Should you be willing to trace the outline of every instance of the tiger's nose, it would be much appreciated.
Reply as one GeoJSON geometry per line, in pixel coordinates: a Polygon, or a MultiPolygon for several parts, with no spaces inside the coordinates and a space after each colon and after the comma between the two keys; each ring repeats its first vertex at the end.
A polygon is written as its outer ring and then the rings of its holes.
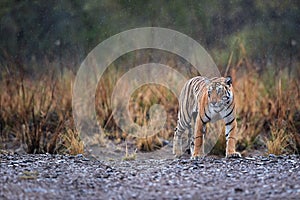
{"type": "Polygon", "coordinates": [[[216,106],[217,102],[216,101],[212,101],[211,104],[212,106],[216,106]]]}

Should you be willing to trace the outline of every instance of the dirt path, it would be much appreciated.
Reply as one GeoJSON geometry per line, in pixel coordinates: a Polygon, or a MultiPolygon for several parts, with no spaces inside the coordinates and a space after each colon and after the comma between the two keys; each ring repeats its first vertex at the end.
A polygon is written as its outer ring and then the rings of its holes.
{"type": "Polygon", "coordinates": [[[47,154],[39,155],[10,155],[0,154],[1,163],[0,180],[0,199],[264,199],[268,198],[281,199],[300,199],[300,159],[299,155],[261,157],[260,156],[237,159],[212,158],[208,157],[195,161],[187,159],[140,159],[133,161],[100,161],[87,158],[81,155],[73,156],[51,155],[47,154]]]}

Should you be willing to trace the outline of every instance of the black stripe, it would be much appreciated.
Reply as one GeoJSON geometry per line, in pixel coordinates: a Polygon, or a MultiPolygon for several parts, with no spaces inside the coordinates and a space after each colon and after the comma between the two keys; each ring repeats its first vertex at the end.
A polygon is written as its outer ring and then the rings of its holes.
{"type": "Polygon", "coordinates": [[[226,118],[231,114],[232,114],[233,111],[235,107],[235,104],[232,109],[224,118],[226,118]]]}
{"type": "Polygon", "coordinates": [[[230,122],[226,123],[225,126],[227,126],[231,124],[232,124],[235,119],[234,117],[230,122]]]}
{"type": "Polygon", "coordinates": [[[183,123],[186,128],[186,124],[188,124],[185,113],[183,112],[185,111],[181,111],[181,120],[180,118],[182,125],[183,123]]]}
{"type": "MultiPolygon", "coordinates": [[[[185,103],[185,111],[188,118],[189,120],[191,117],[189,110],[189,101],[188,104],[186,101],[185,103]]],[[[187,122],[187,119],[186,120],[187,122]]]]}
{"type": "Polygon", "coordinates": [[[206,121],[205,123],[201,116],[200,115],[200,118],[203,124],[206,124],[206,121]]]}
{"type": "MultiPolygon", "coordinates": [[[[181,111],[180,109],[182,119],[180,119],[184,121],[183,122],[185,125],[190,123],[188,121],[191,121],[189,120],[190,118],[190,117],[188,109],[188,105],[187,101],[188,103],[186,96],[182,99],[181,106],[181,111]]],[[[183,90],[184,94],[186,91],[186,87],[184,91],[183,90]]]]}
{"type": "Polygon", "coordinates": [[[231,91],[227,89],[226,93],[227,91],[227,96],[230,96],[230,92],[228,91],[231,91]]]}
{"type": "Polygon", "coordinates": [[[203,136],[198,136],[193,139],[201,138],[203,136]]]}
{"type": "Polygon", "coordinates": [[[191,118],[188,108],[189,108],[189,96],[190,86],[189,84],[187,89],[186,87],[184,91],[185,96],[184,97],[184,102],[183,100],[184,104],[184,111],[186,112],[188,119],[185,119],[186,122],[189,118],[191,118]]]}
{"type": "Polygon", "coordinates": [[[228,137],[230,132],[232,131],[234,127],[232,127],[229,131],[229,132],[225,134],[226,140],[227,138],[228,137]]]}
{"type": "Polygon", "coordinates": [[[204,106],[204,113],[208,120],[211,121],[211,119],[207,114],[204,106]]]}
{"type": "Polygon", "coordinates": [[[232,100],[230,104],[230,106],[229,104],[226,110],[228,110],[234,103],[234,95],[232,99],[232,100]]]}
{"type": "Polygon", "coordinates": [[[195,123],[198,113],[199,112],[193,112],[192,115],[192,117],[195,123]]]}

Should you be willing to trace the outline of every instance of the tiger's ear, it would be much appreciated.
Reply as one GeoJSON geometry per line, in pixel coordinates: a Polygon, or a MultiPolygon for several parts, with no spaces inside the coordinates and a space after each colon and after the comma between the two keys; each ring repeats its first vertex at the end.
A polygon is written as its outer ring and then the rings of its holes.
{"type": "Polygon", "coordinates": [[[230,86],[232,85],[232,80],[231,76],[227,76],[225,79],[225,83],[230,86]]]}

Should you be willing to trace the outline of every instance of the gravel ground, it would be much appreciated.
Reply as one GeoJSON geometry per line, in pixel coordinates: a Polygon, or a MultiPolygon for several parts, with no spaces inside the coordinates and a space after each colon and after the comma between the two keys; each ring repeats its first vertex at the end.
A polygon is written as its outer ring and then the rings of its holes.
{"type": "Polygon", "coordinates": [[[1,167],[0,178],[0,199],[270,199],[300,199],[300,155],[275,156],[271,155],[267,157],[257,156],[238,159],[231,159],[206,157],[196,161],[185,159],[140,159],[133,161],[101,161],[87,158],[81,155],[74,156],[52,155],[48,154],[34,155],[0,154],[1,167]]]}

